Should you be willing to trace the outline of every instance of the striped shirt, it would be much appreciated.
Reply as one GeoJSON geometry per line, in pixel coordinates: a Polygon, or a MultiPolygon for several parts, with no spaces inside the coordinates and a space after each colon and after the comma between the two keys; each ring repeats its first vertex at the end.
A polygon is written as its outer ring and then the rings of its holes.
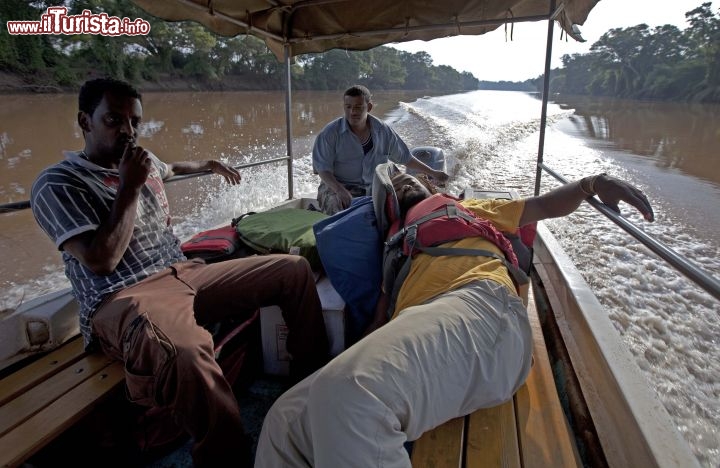
{"type": "Polygon", "coordinates": [[[165,193],[163,180],[168,174],[168,166],[151,153],[153,166],[139,197],[134,229],[129,245],[115,271],[107,276],[97,275],[61,248],[64,242],[82,233],[96,230],[109,215],[116,196],[120,179],[118,170],[103,168],[83,158],[76,152],[64,152],[65,160],[42,171],[33,184],[31,191],[31,204],[33,215],[40,226],[62,252],[66,275],[70,281],[75,296],[80,304],[80,329],[87,346],[91,341],[91,317],[99,305],[108,295],[138,282],[178,261],[186,260],[180,249],[180,240],[173,234],[167,198],[165,193]]]}

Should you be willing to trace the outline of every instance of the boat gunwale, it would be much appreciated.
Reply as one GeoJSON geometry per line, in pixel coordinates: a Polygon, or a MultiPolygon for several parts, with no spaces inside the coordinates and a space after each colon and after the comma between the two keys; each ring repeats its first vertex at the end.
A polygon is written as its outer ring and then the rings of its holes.
{"type": "Polygon", "coordinates": [[[607,460],[611,466],[699,467],[699,462],[680,433],[667,410],[655,393],[600,302],[577,268],[545,223],[539,221],[534,249],[534,262],[539,273],[565,346],[607,460]]]}

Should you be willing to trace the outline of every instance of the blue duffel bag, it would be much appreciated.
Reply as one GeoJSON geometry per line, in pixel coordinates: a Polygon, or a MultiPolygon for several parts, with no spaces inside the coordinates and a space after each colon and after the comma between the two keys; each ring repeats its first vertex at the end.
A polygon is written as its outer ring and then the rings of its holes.
{"type": "Polygon", "coordinates": [[[382,254],[383,244],[378,230],[371,196],[361,196],[353,199],[350,207],[314,224],[313,229],[316,239],[317,250],[323,267],[333,286],[346,304],[346,343],[350,345],[358,340],[372,320],[376,303],[379,297],[382,280],[382,254]]]}

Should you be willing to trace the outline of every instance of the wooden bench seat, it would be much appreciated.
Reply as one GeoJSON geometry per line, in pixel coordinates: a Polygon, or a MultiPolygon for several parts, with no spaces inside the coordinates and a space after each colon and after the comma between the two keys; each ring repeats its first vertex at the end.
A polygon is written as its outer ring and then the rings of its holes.
{"type": "MultiPolygon", "coordinates": [[[[124,383],[124,372],[122,363],[109,358],[102,353],[87,353],[84,349],[82,337],[77,336],[28,364],[18,362],[19,367],[0,380],[0,467],[13,467],[21,465],[79,422],[115,392],[124,383]]],[[[243,368],[240,353],[244,353],[245,347],[238,348],[233,342],[234,337],[244,343],[248,336],[241,333],[252,324],[257,324],[258,349],[260,349],[260,309],[244,321],[228,323],[229,327],[221,327],[214,330],[216,358],[228,364],[224,370],[234,381],[243,368]]],[[[328,291],[329,281],[321,281],[318,274],[318,291],[326,314],[334,313],[339,306],[334,301],[333,291],[328,291]]],[[[328,329],[334,352],[339,353],[344,342],[338,341],[339,331],[328,329]]],[[[333,316],[332,325],[336,328],[344,323],[333,316]]]]}
{"type": "Polygon", "coordinates": [[[0,465],[7,467],[18,466],[86,415],[124,381],[123,364],[112,360],[100,353],[85,353],[81,337],[77,337],[35,361],[0,380],[0,465]]]}
{"type": "Polygon", "coordinates": [[[501,467],[536,468],[582,467],[574,437],[562,409],[556,389],[548,356],[531,290],[528,302],[528,312],[533,333],[534,363],[527,380],[510,401],[495,407],[479,410],[467,416],[454,419],[426,433],[412,445],[412,465],[416,468],[501,467]]]}
{"type": "MultiPolygon", "coordinates": [[[[534,364],[525,385],[506,404],[478,411],[465,417],[452,420],[423,435],[413,446],[412,463],[414,467],[540,467],[582,467],[573,436],[563,412],[556,390],[541,328],[531,291],[528,300],[528,311],[533,332],[534,364]]],[[[88,354],[83,350],[82,338],[78,337],[0,380],[0,466],[17,467],[79,421],[122,384],[124,378],[122,364],[111,360],[100,353],[88,354]]]]}

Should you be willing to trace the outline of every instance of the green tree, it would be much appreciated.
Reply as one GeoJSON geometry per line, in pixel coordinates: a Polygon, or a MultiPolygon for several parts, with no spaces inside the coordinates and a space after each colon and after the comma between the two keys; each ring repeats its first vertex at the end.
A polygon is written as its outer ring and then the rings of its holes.
{"type": "Polygon", "coordinates": [[[596,52],[596,57],[604,66],[604,72],[595,78],[590,84],[591,88],[601,90],[606,94],[627,97],[633,95],[636,90],[642,87],[643,77],[652,61],[653,55],[649,46],[651,32],[649,27],[644,23],[627,29],[615,28],[602,35],[600,39],[591,47],[591,52],[596,52]]]}
{"type": "Polygon", "coordinates": [[[345,89],[351,84],[357,82],[363,69],[362,60],[362,55],[358,53],[352,53],[342,50],[334,49],[322,54],[315,54],[308,57],[305,63],[305,76],[308,84],[314,89],[331,90],[345,89]]]}
{"type": "MultiPolygon", "coordinates": [[[[284,63],[279,62],[263,41],[254,36],[222,37],[210,32],[195,22],[169,22],[150,16],[130,2],[119,2],[115,0],[61,0],[71,16],[88,10],[94,14],[104,13],[120,18],[142,18],[151,24],[149,35],[107,37],[99,35],[14,36],[0,34],[0,69],[22,74],[39,82],[43,80],[52,83],[77,86],[88,76],[109,75],[135,82],[146,80],[158,82],[169,79],[192,80],[193,84],[215,89],[228,84],[249,89],[278,89],[283,85],[285,77],[284,63]]],[[[430,56],[424,52],[411,54],[387,47],[379,47],[365,51],[332,50],[325,53],[296,57],[291,70],[295,87],[313,89],[343,89],[354,82],[364,82],[374,89],[427,89],[460,90],[477,88],[478,82],[470,73],[460,73],[449,67],[434,67],[430,56]]],[[[38,21],[50,1],[6,0],[0,3],[0,18],[38,21]]]]}
{"type": "Polygon", "coordinates": [[[551,86],[551,91],[573,94],[602,95],[635,98],[668,99],[687,99],[701,101],[720,101],[720,16],[712,12],[709,3],[704,3],[699,7],[686,13],[689,27],[682,31],[674,25],[663,25],[651,29],[645,24],[623,29],[612,29],[603,35],[591,48],[590,53],[562,57],[563,68],[555,71],[551,86]]]}
{"type": "Polygon", "coordinates": [[[21,20],[38,21],[41,15],[47,8],[47,2],[40,1],[32,2],[25,0],[3,0],[0,4],[0,69],[30,74],[39,71],[44,71],[48,61],[54,62],[56,53],[47,35],[10,35],[7,30],[7,21],[17,21],[21,20]]]}
{"type": "Polygon", "coordinates": [[[405,81],[405,87],[408,89],[419,90],[430,89],[431,84],[434,80],[434,76],[433,61],[431,57],[427,52],[422,51],[413,54],[406,52],[401,52],[399,56],[407,72],[407,77],[405,81]]]}
{"type": "Polygon", "coordinates": [[[371,71],[367,81],[369,85],[372,89],[402,89],[404,86],[407,72],[403,66],[397,49],[386,47],[378,47],[368,51],[370,58],[369,62],[371,71]]]}
{"type": "Polygon", "coordinates": [[[705,70],[703,81],[699,87],[694,91],[695,98],[712,97],[720,102],[720,15],[714,15],[710,8],[712,3],[708,2],[702,4],[697,8],[685,13],[690,26],[686,31],[686,36],[690,50],[696,51],[697,57],[702,64],[705,70]]]}

